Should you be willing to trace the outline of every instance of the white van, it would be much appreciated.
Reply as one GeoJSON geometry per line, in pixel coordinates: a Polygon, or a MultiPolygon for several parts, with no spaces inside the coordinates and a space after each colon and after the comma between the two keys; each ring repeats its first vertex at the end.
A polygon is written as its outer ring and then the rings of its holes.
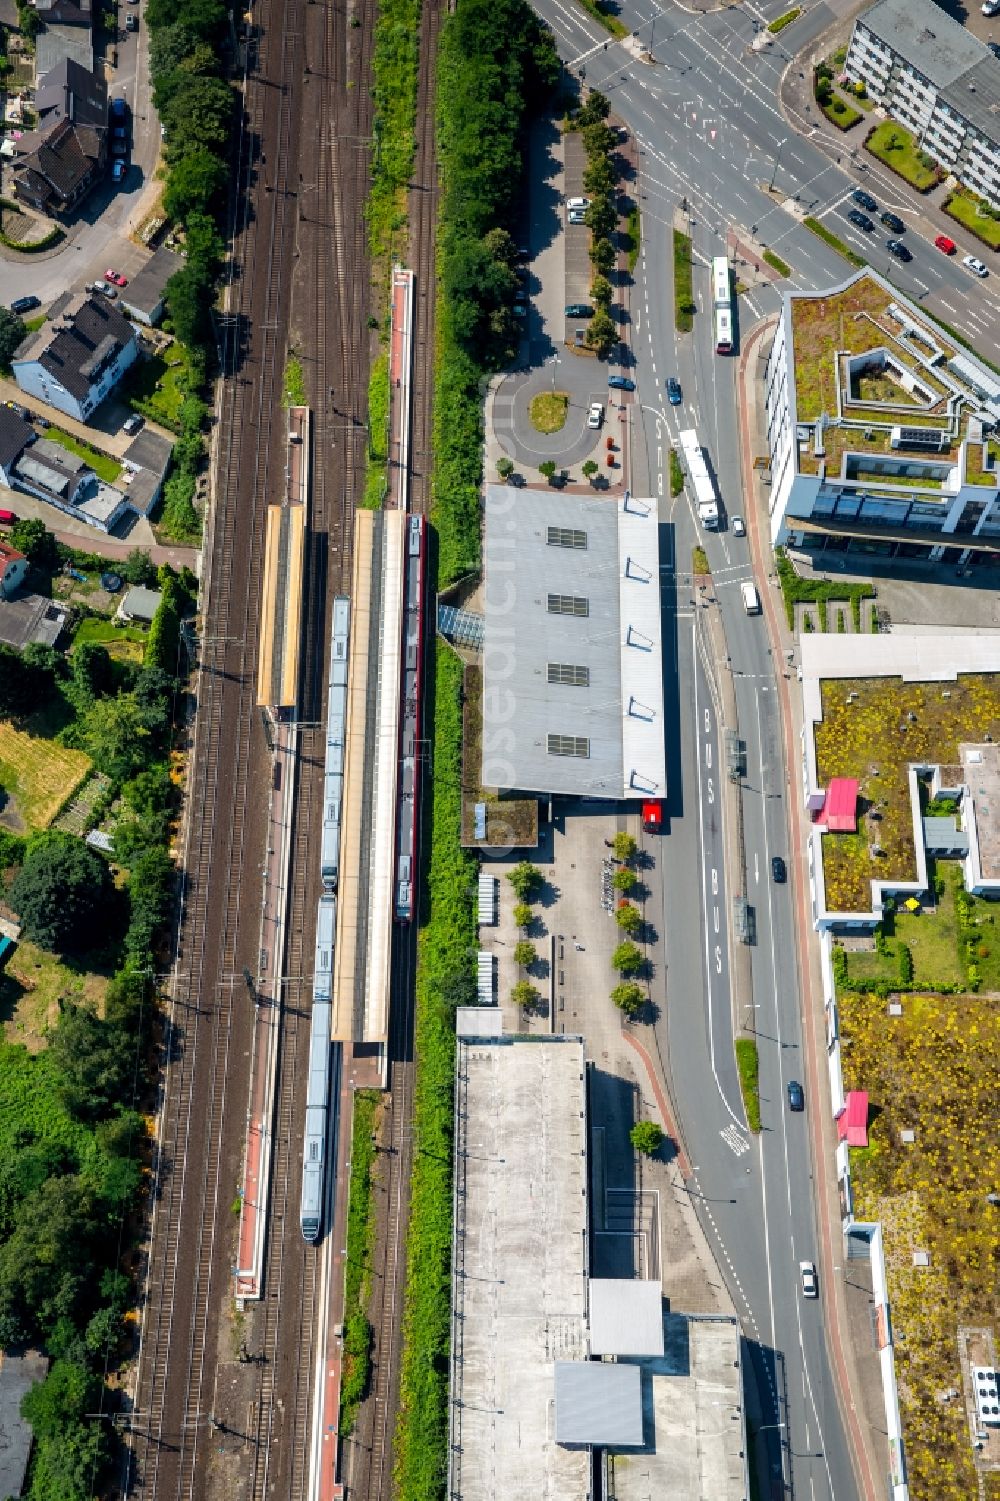
{"type": "Polygon", "coordinates": [[[759,614],[761,610],[761,601],[756,585],[750,581],[746,581],[741,584],[741,591],[745,612],[749,615],[759,614]]]}

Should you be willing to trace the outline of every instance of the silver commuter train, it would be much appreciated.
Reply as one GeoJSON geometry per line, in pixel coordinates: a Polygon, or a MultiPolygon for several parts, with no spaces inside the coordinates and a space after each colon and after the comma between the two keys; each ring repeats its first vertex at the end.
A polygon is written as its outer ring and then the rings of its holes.
{"type": "Polygon", "coordinates": [[[308,1241],[317,1241],[322,1226],[325,1177],[325,1156],[330,1098],[333,958],[336,922],[336,897],[328,894],[321,898],[318,906],[312,1012],[310,1034],[300,1224],[303,1237],[308,1241]]]}
{"type": "Polygon", "coordinates": [[[323,1223],[326,1169],[325,1158],[329,1124],[332,1039],[332,996],[336,931],[336,890],[339,869],[346,721],[350,600],[337,595],[333,607],[324,776],[324,799],[321,841],[321,870],[324,892],[318,903],[314,967],[300,1218],[301,1233],[308,1242],[318,1241],[323,1223]]]}
{"type": "Polygon", "coordinates": [[[346,732],[348,659],[350,620],[350,602],[347,597],[338,596],[334,599],[327,715],[327,732],[324,777],[324,808],[321,835],[321,871],[324,888],[329,891],[336,890],[339,877],[340,841],[346,732]]]}

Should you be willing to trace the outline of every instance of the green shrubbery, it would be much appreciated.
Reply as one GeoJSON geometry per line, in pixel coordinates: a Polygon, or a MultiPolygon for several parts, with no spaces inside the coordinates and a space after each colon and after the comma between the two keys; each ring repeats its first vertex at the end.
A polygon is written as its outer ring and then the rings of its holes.
{"type": "MultiPolygon", "coordinates": [[[[115,1396],[103,1381],[120,1363],[129,1284],[117,1267],[140,1186],[148,1015],[152,983],[172,901],[174,868],[166,850],[177,800],[168,761],[175,679],[158,661],[112,662],[101,644],[78,646],[68,662],[49,649],[29,649],[34,710],[62,723],[61,739],[87,750],[112,783],[104,804],[120,795],[121,813],[114,838],[119,879],[113,882],[108,864],[74,835],[47,831],[25,842],[6,835],[0,842],[0,862],[18,869],[9,892],[29,937],[41,947],[73,956],[66,963],[112,969],[101,1017],[91,1007],[66,1001],[41,1053],[0,1042],[0,1347],[32,1340],[54,1360],[48,1378],[31,1390],[23,1405],[37,1438],[26,1495],[33,1501],[86,1501],[100,1489],[113,1457],[112,1429],[91,1416],[114,1408],[115,1396]]],[[[188,580],[161,569],[163,596],[155,656],[167,661],[182,613],[189,607],[188,580]]]]}
{"type": "Polygon", "coordinates": [[[738,1038],[735,1044],[736,1059],[744,1105],[749,1128],[755,1133],[761,1131],[761,1123],[759,1089],[759,1060],[757,1042],[748,1038],[738,1038]]]}
{"type": "Polygon", "coordinates": [[[776,568],[783,595],[789,627],[794,629],[794,608],[797,603],[815,603],[818,607],[821,630],[827,629],[826,604],[832,601],[850,603],[855,633],[861,631],[861,605],[863,600],[876,597],[874,587],[867,584],[836,582],[814,578],[805,578],[797,573],[783,548],[775,548],[776,568]]]}
{"type": "Polygon", "coordinates": [[[370,1378],[372,1329],[367,1313],[372,1287],[373,1253],[376,1229],[373,1170],[376,1156],[375,1130],[380,1094],[372,1089],[355,1091],[353,1103],[352,1149],[348,1207],[344,1302],[344,1356],[342,1377],[340,1434],[345,1437],[352,1432],[358,1409],[366,1393],[370,1378]]]}

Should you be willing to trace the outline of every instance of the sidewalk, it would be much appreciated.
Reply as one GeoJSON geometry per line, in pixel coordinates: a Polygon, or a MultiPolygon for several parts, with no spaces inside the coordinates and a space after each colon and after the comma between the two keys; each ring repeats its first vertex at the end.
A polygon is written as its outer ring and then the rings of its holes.
{"type": "MultiPolygon", "coordinates": [[[[961,225],[943,211],[943,203],[956,184],[950,177],[924,195],[865,151],[863,142],[871,127],[889,117],[877,106],[847,132],[839,131],[822,113],[812,94],[812,67],[849,40],[855,14],[868,6],[868,0],[864,0],[791,59],[782,76],[779,92],[780,108],[791,128],[831,155],[853,179],[854,186],[867,189],[883,200],[879,207],[901,208],[910,216],[907,226],[929,240],[942,233],[958,242],[966,232],[961,225]]],[[[989,249],[973,235],[967,235],[973,253],[981,256],[989,249]]]]}
{"type": "MultiPolygon", "coordinates": [[[[844,1258],[842,1220],[834,1166],[836,1132],[829,1108],[827,1070],[820,1064],[825,1052],[825,1031],[818,947],[813,939],[806,854],[806,831],[798,778],[801,719],[801,697],[792,690],[791,670],[786,666],[777,677],[784,741],[785,777],[789,798],[789,863],[796,913],[795,927],[802,998],[804,1061],[809,1095],[824,1107],[811,1109],[807,1118],[811,1130],[827,1332],[840,1403],[863,1494],[871,1501],[878,1501],[884,1491],[880,1480],[888,1471],[888,1455],[878,1456],[871,1426],[872,1415],[859,1410],[857,1396],[863,1389],[851,1339],[844,1276],[841,1270],[844,1258]]],[[[776,664],[791,662],[796,642],[788,627],[771,551],[766,490],[752,464],[760,414],[756,371],[760,345],[770,336],[777,320],[771,319],[759,325],[744,342],[739,365],[740,451],[749,542],[776,664]]]]}

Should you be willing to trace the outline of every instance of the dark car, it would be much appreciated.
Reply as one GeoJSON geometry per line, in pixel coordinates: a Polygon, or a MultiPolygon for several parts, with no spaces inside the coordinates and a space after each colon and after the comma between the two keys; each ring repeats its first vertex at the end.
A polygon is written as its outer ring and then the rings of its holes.
{"type": "Polygon", "coordinates": [[[787,1090],[790,1111],[799,1112],[804,1111],[804,1093],[802,1085],[798,1081],[792,1080],[788,1083],[787,1090]]]}
{"type": "Polygon", "coordinates": [[[847,214],[848,220],[857,227],[867,232],[871,232],[874,228],[874,222],[868,215],[856,209],[852,209],[847,214]]]}
{"type": "Polygon", "coordinates": [[[871,212],[875,212],[877,208],[877,203],[874,197],[863,189],[857,188],[852,194],[852,200],[861,207],[871,212]]]}
{"type": "Polygon", "coordinates": [[[27,295],[16,299],[10,304],[10,310],[12,313],[19,314],[32,311],[40,306],[40,300],[37,296],[31,295],[27,295]]]}
{"type": "Polygon", "coordinates": [[[109,102],[109,112],[112,119],[120,121],[124,121],[127,116],[127,100],[122,96],[115,96],[109,102]]]}
{"type": "Polygon", "coordinates": [[[886,242],[886,247],[890,254],[903,262],[910,262],[912,259],[912,255],[907,246],[898,240],[892,239],[886,242]]]}
{"type": "Polygon", "coordinates": [[[676,378],[671,377],[666,380],[666,389],[669,402],[673,405],[677,405],[681,404],[682,398],[682,393],[680,385],[676,378]]]}
{"type": "Polygon", "coordinates": [[[777,883],[785,883],[787,876],[786,865],[784,859],[779,856],[773,856],[771,863],[771,868],[773,880],[777,883]]]}
{"type": "Polygon", "coordinates": [[[635,382],[631,379],[622,375],[612,375],[608,377],[608,384],[609,388],[630,391],[635,391],[635,382]]]}
{"type": "Polygon", "coordinates": [[[880,221],[883,226],[891,230],[895,234],[901,234],[905,232],[906,226],[900,217],[889,211],[884,211],[880,216],[880,221]]]}
{"type": "Polygon", "coordinates": [[[565,317],[587,319],[593,317],[594,310],[591,306],[584,304],[570,304],[565,307],[565,317]]]}

